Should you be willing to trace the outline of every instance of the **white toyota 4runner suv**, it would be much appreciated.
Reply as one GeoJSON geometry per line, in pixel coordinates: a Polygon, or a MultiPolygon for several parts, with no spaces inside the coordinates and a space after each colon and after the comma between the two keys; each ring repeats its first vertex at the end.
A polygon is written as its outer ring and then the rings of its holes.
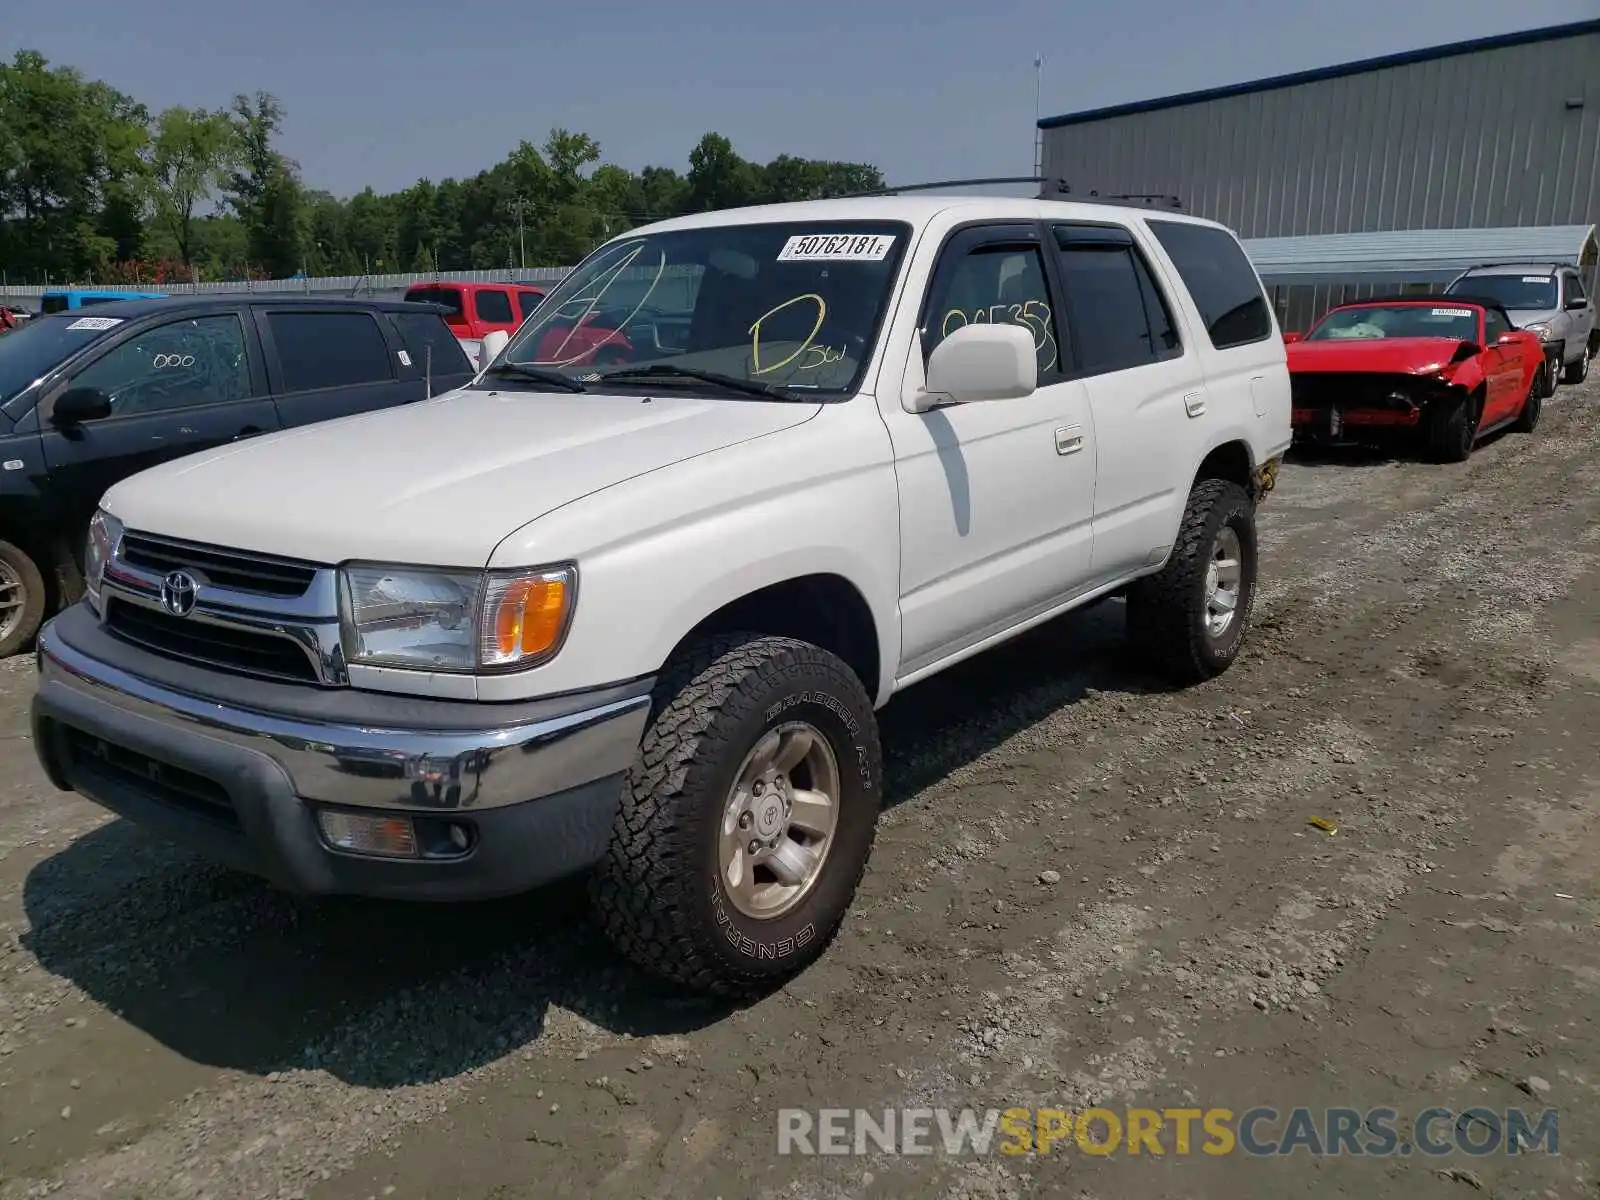
{"type": "Polygon", "coordinates": [[[868,861],[884,785],[875,711],[898,691],[1079,605],[1123,592],[1134,647],[1176,682],[1199,682],[1228,668],[1245,638],[1257,576],[1256,510],[1292,437],[1285,349],[1261,285],[1236,238],[1220,225],[1154,210],[1056,201],[888,196],[713,212],[650,225],[608,242],[575,268],[467,387],[407,406],[266,436],[148,469],[106,492],[87,546],[86,597],[41,632],[32,717],[38,755],[54,784],[292,891],[446,900],[502,895],[587,872],[601,924],[632,961],[695,989],[734,995],[768,990],[818,957],[843,918],[868,861]]]}

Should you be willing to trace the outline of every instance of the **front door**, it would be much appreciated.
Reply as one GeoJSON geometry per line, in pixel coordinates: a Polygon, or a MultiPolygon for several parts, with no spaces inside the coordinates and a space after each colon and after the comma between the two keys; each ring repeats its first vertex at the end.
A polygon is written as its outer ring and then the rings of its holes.
{"type": "Polygon", "coordinates": [[[1497,309],[1485,309],[1485,403],[1479,426],[1484,429],[1497,424],[1514,415],[1522,399],[1522,360],[1519,354],[1500,342],[1500,338],[1512,329],[1510,323],[1497,309]]]}
{"type": "Polygon", "coordinates": [[[106,489],[123,478],[163,462],[278,428],[278,419],[258,365],[253,369],[246,327],[238,309],[182,318],[139,330],[114,345],[55,388],[40,406],[41,439],[56,512],[74,527],[85,528],[106,489]],[[111,415],[77,424],[59,425],[52,420],[53,402],[67,389],[97,387],[110,399],[111,415]]]}
{"type": "Polygon", "coordinates": [[[1096,443],[1085,384],[1064,378],[1063,348],[1039,227],[1031,222],[967,227],[954,234],[940,252],[921,311],[919,337],[905,376],[905,396],[887,396],[880,405],[894,446],[901,517],[902,675],[911,674],[1059,603],[1084,587],[1090,567],[1096,443]],[[1034,332],[1040,388],[1028,397],[944,407],[924,414],[907,412],[902,401],[921,390],[927,358],[943,337],[964,324],[996,321],[1018,323],[1034,332]]]}

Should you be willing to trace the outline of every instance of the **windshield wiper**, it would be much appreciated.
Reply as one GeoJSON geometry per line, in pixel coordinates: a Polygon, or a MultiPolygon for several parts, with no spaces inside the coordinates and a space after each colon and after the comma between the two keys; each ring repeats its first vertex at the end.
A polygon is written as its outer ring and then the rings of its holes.
{"type": "Polygon", "coordinates": [[[504,362],[489,367],[484,371],[484,375],[520,379],[545,384],[568,392],[579,393],[588,391],[586,386],[574,379],[557,371],[549,370],[513,362],[504,362]]]}
{"type": "Polygon", "coordinates": [[[697,381],[768,399],[803,400],[808,399],[777,384],[765,383],[735,376],[666,364],[657,364],[635,368],[625,368],[604,373],[599,382],[642,382],[654,380],[678,379],[697,381]]]}

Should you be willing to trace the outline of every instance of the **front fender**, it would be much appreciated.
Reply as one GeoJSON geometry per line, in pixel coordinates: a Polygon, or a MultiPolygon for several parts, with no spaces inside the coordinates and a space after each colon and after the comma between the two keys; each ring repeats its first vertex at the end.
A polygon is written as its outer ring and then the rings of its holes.
{"type": "Polygon", "coordinates": [[[765,587],[804,576],[834,574],[856,587],[871,612],[879,650],[878,701],[891,689],[899,654],[899,503],[888,436],[869,398],[827,406],[819,418],[603,489],[524,526],[498,547],[489,566],[574,560],[579,564],[576,607],[566,642],[555,660],[529,671],[478,680],[479,699],[506,700],[579,690],[656,673],[683,637],[719,608],[765,587]]]}

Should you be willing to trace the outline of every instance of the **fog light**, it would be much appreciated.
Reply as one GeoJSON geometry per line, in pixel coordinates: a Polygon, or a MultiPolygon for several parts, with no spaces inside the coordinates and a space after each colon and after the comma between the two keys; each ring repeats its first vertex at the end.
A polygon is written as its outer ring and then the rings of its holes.
{"type": "Polygon", "coordinates": [[[409,818],[390,816],[370,816],[351,812],[324,809],[318,811],[318,823],[325,838],[333,848],[351,853],[394,858],[415,858],[419,857],[417,840],[413,824],[409,818]]]}

